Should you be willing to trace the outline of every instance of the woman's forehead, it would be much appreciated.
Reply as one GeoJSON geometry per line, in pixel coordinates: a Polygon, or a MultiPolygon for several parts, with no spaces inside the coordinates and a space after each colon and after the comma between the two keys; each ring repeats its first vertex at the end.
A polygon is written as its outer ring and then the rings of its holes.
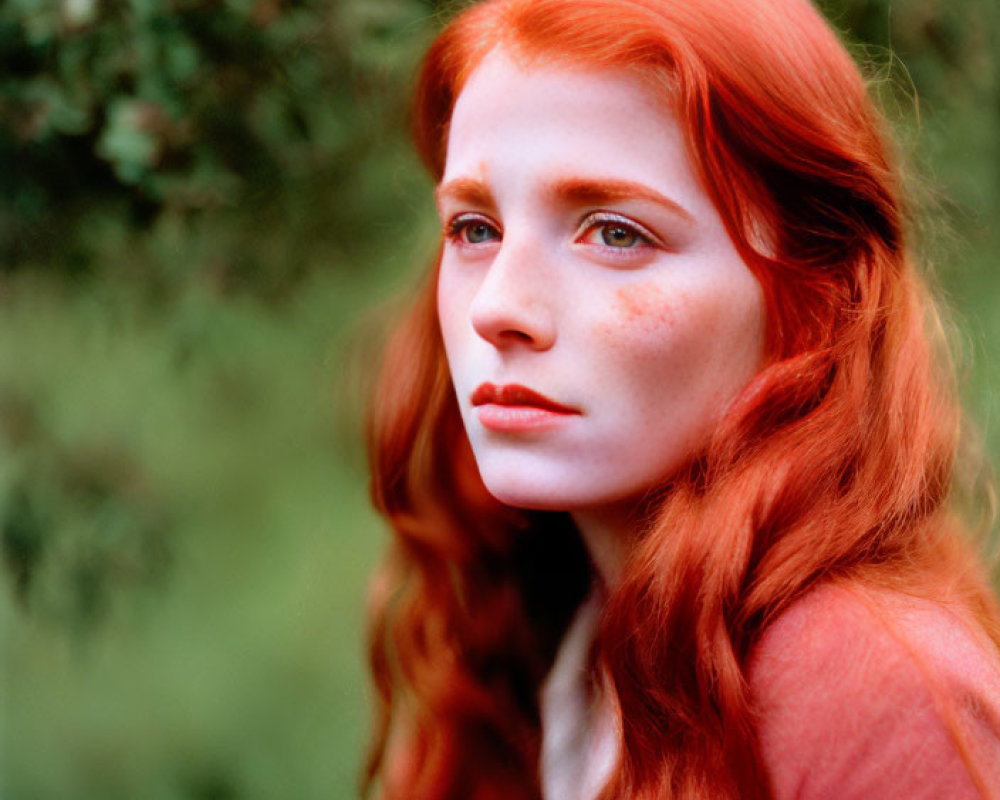
{"type": "Polygon", "coordinates": [[[447,142],[445,167],[438,194],[439,201],[461,195],[463,199],[480,199],[482,206],[517,181],[530,180],[537,196],[606,201],[626,197],[645,199],[671,208],[682,217],[696,216],[704,202],[699,198],[695,208],[673,199],[679,191],[684,196],[701,195],[687,142],[686,132],[676,113],[662,104],[636,77],[622,70],[597,70],[556,63],[525,66],[499,49],[490,55],[470,78],[455,107],[447,142]]]}

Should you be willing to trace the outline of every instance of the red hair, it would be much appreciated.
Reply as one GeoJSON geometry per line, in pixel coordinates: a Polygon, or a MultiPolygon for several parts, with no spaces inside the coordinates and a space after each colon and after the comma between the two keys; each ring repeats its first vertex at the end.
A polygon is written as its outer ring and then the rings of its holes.
{"type": "MultiPolygon", "coordinates": [[[[763,286],[767,307],[767,365],[737,399],[702,450],[657,495],[655,510],[606,605],[595,650],[620,710],[621,758],[605,798],[767,797],[745,674],[749,650],[775,615],[818,582],[843,578],[959,602],[999,643],[996,605],[950,503],[959,418],[935,311],[908,251],[900,188],[877,113],[855,64],[817,11],[805,0],[494,0],[469,8],[442,32],[426,56],[417,91],[415,139],[432,177],[442,177],[450,113],[466,79],[488,52],[500,46],[519,57],[630,72],[671,102],[686,126],[690,155],[743,258],[763,286]]],[[[517,512],[490,498],[479,477],[458,414],[438,328],[433,273],[389,345],[369,424],[373,501],[394,530],[389,554],[372,587],[371,653],[379,706],[366,783],[384,798],[537,798],[540,727],[537,693],[568,620],[591,583],[590,566],[567,514],[517,512]]]]}

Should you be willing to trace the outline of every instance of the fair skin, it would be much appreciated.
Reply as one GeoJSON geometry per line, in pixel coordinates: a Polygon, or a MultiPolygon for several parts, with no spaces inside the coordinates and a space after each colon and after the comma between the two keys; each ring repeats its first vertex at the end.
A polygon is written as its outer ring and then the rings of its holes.
{"type": "Polygon", "coordinates": [[[614,582],[644,494],[664,482],[703,444],[720,415],[761,366],[764,344],[764,303],[759,283],[738,254],[693,168],[677,116],[631,74],[551,64],[528,65],[496,49],[474,70],[458,99],[450,125],[445,171],[436,196],[446,236],[438,284],[438,310],[447,357],[465,428],[486,488],[501,501],[515,507],[570,511],[604,579],[614,582]]]}

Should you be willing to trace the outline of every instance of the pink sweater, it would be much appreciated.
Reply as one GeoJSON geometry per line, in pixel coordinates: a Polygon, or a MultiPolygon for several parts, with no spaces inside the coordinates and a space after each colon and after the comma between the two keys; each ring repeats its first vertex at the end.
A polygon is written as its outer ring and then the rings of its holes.
{"type": "MultiPolygon", "coordinates": [[[[944,605],[893,593],[829,585],[815,589],[784,612],[768,629],[749,660],[749,682],[759,713],[758,732],[775,800],[1000,800],[1000,657],[986,637],[944,605]]],[[[566,636],[541,696],[543,726],[542,783],[547,800],[591,800],[606,780],[618,757],[613,714],[604,702],[587,694],[586,655],[598,614],[595,601],[585,603],[566,636]]]]}
{"type": "Polygon", "coordinates": [[[822,586],[791,606],[766,632],[750,664],[750,683],[760,708],[759,736],[776,799],[894,800],[1000,798],[1000,664],[995,647],[954,612],[939,604],[887,592],[874,593],[853,587],[822,586]]]}

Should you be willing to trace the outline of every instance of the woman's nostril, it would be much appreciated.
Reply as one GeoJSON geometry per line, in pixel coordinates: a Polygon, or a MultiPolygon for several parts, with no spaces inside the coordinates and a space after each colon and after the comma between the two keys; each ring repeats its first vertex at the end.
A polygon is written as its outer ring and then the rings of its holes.
{"type": "Polygon", "coordinates": [[[501,331],[501,337],[507,340],[511,340],[516,342],[531,343],[535,340],[526,332],[518,330],[501,331]]]}

